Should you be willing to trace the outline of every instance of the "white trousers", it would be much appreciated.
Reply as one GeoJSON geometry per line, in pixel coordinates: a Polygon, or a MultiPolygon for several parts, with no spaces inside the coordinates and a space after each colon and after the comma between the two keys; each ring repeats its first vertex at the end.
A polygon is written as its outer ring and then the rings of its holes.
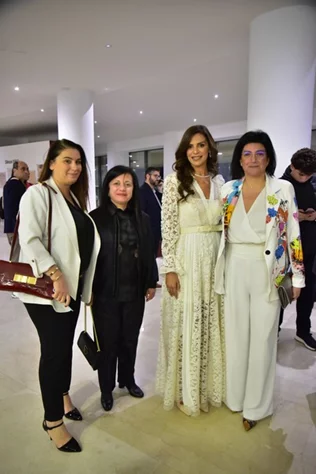
{"type": "Polygon", "coordinates": [[[226,256],[225,281],[225,320],[227,387],[226,404],[233,411],[242,411],[244,417],[250,420],[259,420],[273,413],[273,396],[276,366],[277,338],[280,304],[278,298],[270,302],[267,294],[268,282],[267,268],[264,258],[264,248],[260,245],[228,244],[226,256]]]}

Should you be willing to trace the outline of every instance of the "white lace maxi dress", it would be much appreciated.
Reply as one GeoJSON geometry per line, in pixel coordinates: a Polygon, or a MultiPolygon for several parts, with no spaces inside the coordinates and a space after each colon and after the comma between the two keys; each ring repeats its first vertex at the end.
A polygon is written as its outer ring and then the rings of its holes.
{"type": "Polygon", "coordinates": [[[162,239],[163,266],[160,273],[175,272],[179,275],[181,288],[178,300],[170,296],[164,284],[162,291],[162,313],[157,375],[157,390],[163,397],[164,409],[173,409],[175,402],[187,415],[198,415],[201,411],[208,411],[209,404],[220,406],[225,393],[224,366],[224,320],[222,298],[214,292],[214,270],[220,242],[221,217],[220,188],[224,182],[220,175],[212,179],[210,199],[206,199],[199,185],[194,181],[194,195],[189,197],[185,202],[178,203],[179,196],[176,175],[172,174],[165,179],[162,209],[162,239]]]}

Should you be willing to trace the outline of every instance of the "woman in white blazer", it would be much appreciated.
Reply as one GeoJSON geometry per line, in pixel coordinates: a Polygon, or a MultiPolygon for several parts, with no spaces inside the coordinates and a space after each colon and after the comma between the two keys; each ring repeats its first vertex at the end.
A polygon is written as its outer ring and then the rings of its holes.
{"type": "Polygon", "coordinates": [[[224,294],[225,320],[226,368],[227,383],[226,404],[234,412],[243,412],[243,425],[247,431],[255,426],[257,421],[272,414],[273,408],[272,404],[276,365],[277,335],[280,306],[277,288],[287,272],[290,264],[293,275],[292,282],[294,299],[298,298],[301,289],[305,284],[302,252],[297,207],[293,186],[288,182],[273,177],[276,165],[275,151],[268,135],[261,131],[245,133],[237,143],[233,155],[231,167],[233,181],[228,182],[220,189],[223,203],[223,230],[215,273],[216,277],[215,290],[220,294],[224,294]]]}
{"type": "Polygon", "coordinates": [[[99,236],[93,221],[86,211],[88,192],[88,177],[86,156],[81,146],[68,140],[62,139],[53,143],[49,150],[37,185],[31,187],[22,198],[20,204],[20,216],[19,237],[21,248],[19,261],[29,263],[36,277],[46,274],[52,279],[54,288],[54,300],[49,300],[21,293],[18,296],[23,302],[38,332],[41,348],[39,376],[44,408],[44,418],[43,427],[54,441],[59,450],[67,452],[80,452],[81,448],[75,439],[71,437],[63,423],[63,416],[73,420],[82,420],[80,412],[73,406],[68,393],[71,379],[72,348],[75,329],[80,309],[81,300],[87,303],[91,300],[92,285],[100,242],[99,236]],[[52,195],[51,253],[48,252],[48,192],[52,195]]]}

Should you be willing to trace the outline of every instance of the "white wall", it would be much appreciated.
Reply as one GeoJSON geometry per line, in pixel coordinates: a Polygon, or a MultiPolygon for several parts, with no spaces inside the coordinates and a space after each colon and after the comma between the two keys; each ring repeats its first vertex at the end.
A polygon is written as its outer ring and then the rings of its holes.
{"type": "Polygon", "coordinates": [[[11,175],[13,161],[20,160],[26,162],[28,165],[31,173],[34,172],[35,182],[38,180],[38,172],[37,165],[43,164],[45,158],[49,148],[49,141],[38,142],[0,147],[0,193],[2,196],[3,182],[6,181],[11,175]]]}

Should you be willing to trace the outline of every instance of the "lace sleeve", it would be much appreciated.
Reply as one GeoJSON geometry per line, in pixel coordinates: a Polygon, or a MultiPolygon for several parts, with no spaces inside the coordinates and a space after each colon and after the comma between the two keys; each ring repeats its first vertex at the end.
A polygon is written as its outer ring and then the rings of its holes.
{"type": "Polygon", "coordinates": [[[170,272],[183,273],[176,257],[176,246],[180,233],[179,226],[178,189],[177,191],[178,185],[177,180],[175,175],[168,175],[164,182],[164,188],[162,204],[162,246],[163,264],[160,270],[160,274],[165,274],[170,272]]]}

